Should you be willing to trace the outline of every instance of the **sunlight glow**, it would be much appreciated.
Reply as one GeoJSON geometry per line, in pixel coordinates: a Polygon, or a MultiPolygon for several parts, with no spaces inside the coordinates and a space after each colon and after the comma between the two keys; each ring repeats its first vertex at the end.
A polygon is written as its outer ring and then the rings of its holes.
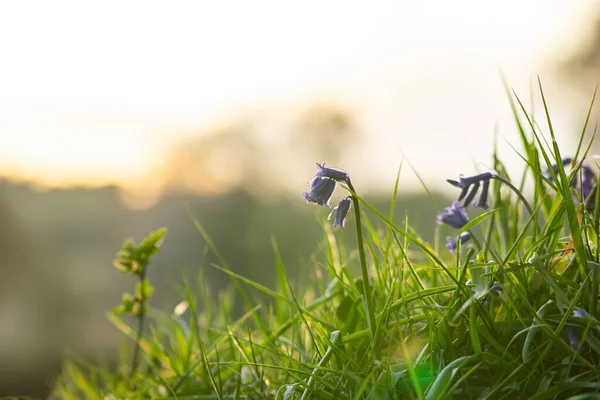
{"type": "MultiPolygon", "coordinates": [[[[414,139],[404,149],[412,151],[432,140],[419,124],[411,127],[410,120],[439,107],[440,118],[459,118],[452,107],[487,107],[485,132],[489,132],[499,111],[488,103],[501,90],[495,66],[502,65],[511,79],[521,85],[548,58],[571,44],[586,10],[584,2],[507,1],[493,5],[476,1],[426,3],[389,1],[361,3],[311,1],[296,3],[269,1],[249,2],[191,2],[105,1],[97,3],[70,1],[46,2],[3,2],[0,6],[0,125],[0,174],[50,185],[87,184],[140,185],[163,160],[169,145],[192,127],[202,127],[239,110],[262,109],[280,100],[304,99],[326,95],[347,99],[362,108],[367,127],[375,133],[368,146],[383,153],[378,162],[398,161],[398,129],[414,139]],[[480,101],[472,100],[475,93],[482,95],[480,101]]],[[[453,136],[460,132],[441,132],[437,135],[453,136]]]]}

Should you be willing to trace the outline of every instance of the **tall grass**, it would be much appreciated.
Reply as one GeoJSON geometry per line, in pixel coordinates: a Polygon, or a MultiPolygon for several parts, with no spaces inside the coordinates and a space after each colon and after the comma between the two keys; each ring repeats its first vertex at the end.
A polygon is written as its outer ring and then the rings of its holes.
{"type": "Polygon", "coordinates": [[[138,338],[139,328],[112,312],[108,318],[141,349],[141,361],[131,366],[131,350],[123,351],[121,365],[114,371],[79,362],[67,361],[53,391],[56,399],[133,399],[138,398],[189,399],[479,399],[517,398],[521,399],[594,398],[600,389],[600,327],[598,303],[600,239],[598,194],[584,199],[574,187],[581,177],[591,142],[585,143],[591,106],[570,168],[565,167],[554,133],[548,105],[540,84],[540,93],[544,106],[544,121],[535,121],[515,94],[508,92],[521,140],[520,154],[526,171],[517,181],[509,177],[497,151],[492,156],[497,177],[490,186],[491,209],[472,219],[453,235],[469,232],[472,239],[459,245],[454,255],[436,240],[434,244],[424,242],[406,218],[397,224],[394,206],[400,192],[400,169],[388,211],[375,210],[350,184],[347,188],[353,196],[358,243],[356,250],[342,248],[328,224],[308,284],[300,286],[290,280],[274,239],[274,271],[278,276],[277,288],[269,288],[233,272],[198,220],[194,220],[209,249],[221,261],[210,266],[229,276],[235,285],[216,300],[200,270],[196,285],[185,281],[182,306],[174,312],[148,309],[149,329],[138,338]],[[245,312],[239,319],[231,319],[235,298],[244,302],[245,312]],[[254,300],[258,292],[271,298],[270,304],[254,300]],[[529,199],[521,193],[531,187],[529,199]]]}

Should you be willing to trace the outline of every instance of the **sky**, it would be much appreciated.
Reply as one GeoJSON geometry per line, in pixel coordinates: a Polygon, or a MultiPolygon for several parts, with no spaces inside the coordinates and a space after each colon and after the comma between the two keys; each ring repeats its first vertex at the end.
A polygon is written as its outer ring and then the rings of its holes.
{"type": "Polygon", "coordinates": [[[495,4],[480,1],[428,2],[390,1],[312,1],[294,2],[260,1],[195,1],[191,2],[115,1],[90,2],[70,1],[41,2],[0,2],[0,134],[0,174],[47,185],[110,184],[138,187],[164,159],[168,145],[190,131],[212,126],[246,110],[276,114],[280,109],[324,98],[342,102],[360,111],[361,126],[368,136],[367,144],[354,158],[365,180],[373,172],[391,181],[403,153],[424,176],[437,177],[489,161],[495,130],[515,144],[517,139],[498,71],[500,66],[512,86],[527,99],[531,81],[538,73],[548,84],[550,99],[556,99],[556,123],[566,138],[583,109],[565,107],[551,67],[580,43],[596,1],[506,1],[495,4]]]}

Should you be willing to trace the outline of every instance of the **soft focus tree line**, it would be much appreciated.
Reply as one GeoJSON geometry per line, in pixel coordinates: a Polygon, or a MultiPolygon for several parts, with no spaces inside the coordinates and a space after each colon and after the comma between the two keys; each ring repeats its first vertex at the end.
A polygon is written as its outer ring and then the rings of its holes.
{"type": "MultiPolygon", "coordinates": [[[[205,265],[204,276],[214,295],[231,285],[230,279],[209,265],[218,261],[212,254],[206,255],[206,245],[193,223],[192,215],[201,222],[233,271],[275,288],[273,238],[292,278],[298,282],[315,268],[313,255],[321,249],[328,210],[307,206],[300,193],[307,189],[305,180],[288,181],[296,165],[310,159],[305,167],[312,171],[315,161],[327,161],[331,166],[343,162],[350,148],[361,141],[360,132],[349,111],[337,106],[312,106],[301,113],[287,131],[283,131],[277,140],[288,150],[285,155],[273,153],[253,122],[244,118],[210,132],[202,132],[174,145],[163,170],[164,192],[156,204],[147,209],[131,209],[123,203],[120,189],[116,187],[42,190],[28,184],[3,180],[0,189],[0,252],[0,389],[0,394],[26,393],[43,395],[67,349],[88,357],[102,356],[109,362],[121,337],[105,316],[134,283],[116,273],[111,263],[125,238],[140,239],[159,226],[169,227],[168,237],[155,261],[148,269],[148,276],[156,290],[150,306],[171,311],[181,298],[177,293],[184,277],[194,281],[201,263],[205,265]],[[289,160],[288,170],[278,171],[273,168],[272,158],[282,156],[289,160]]],[[[434,231],[436,206],[424,195],[414,196],[403,194],[397,207],[399,222],[404,217],[403,208],[430,239],[434,231]]],[[[369,197],[382,209],[388,209],[391,188],[382,188],[381,194],[371,193],[369,197]]],[[[336,239],[354,249],[353,232],[336,230],[336,239]]]]}

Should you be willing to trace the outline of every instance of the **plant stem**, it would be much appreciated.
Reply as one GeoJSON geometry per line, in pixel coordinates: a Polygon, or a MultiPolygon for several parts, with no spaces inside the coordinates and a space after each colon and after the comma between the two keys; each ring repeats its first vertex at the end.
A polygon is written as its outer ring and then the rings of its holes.
{"type": "MultiPolygon", "coordinates": [[[[359,202],[356,196],[352,196],[356,223],[357,241],[362,275],[364,295],[365,297],[367,312],[367,320],[372,338],[372,344],[375,340],[376,330],[374,313],[373,300],[371,295],[370,282],[366,261],[365,252],[363,242],[363,238],[361,218],[360,207],[359,202]]],[[[353,195],[356,191],[350,181],[348,181],[348,186],[353,195]]]]}
{"type": "Polygon", "coordinates": [[[132,356],[131,366],[130,377],[132,377],[137,369],[140,351],[140,343],[142,336],[144,324],[145,310],[144,311],[145,302],[145,298],[143,294],[145,291],[143,287],[145,283],[145,268],[144,271],[140,276],[139,274],[140,279],[141,291],[142,295],[140,301],[140,313],[138,317],[138,326],[137,333],[132,356]]]}
{"type": "Polygon", "coordinates": [[[531,206],[527,200],[517,188],[509,181],[500,176],[496,175],[493,178],[498,180],[505,184],[517,195],[528,211],[530,215],[533,215],[533,210],[531,206]]]}

